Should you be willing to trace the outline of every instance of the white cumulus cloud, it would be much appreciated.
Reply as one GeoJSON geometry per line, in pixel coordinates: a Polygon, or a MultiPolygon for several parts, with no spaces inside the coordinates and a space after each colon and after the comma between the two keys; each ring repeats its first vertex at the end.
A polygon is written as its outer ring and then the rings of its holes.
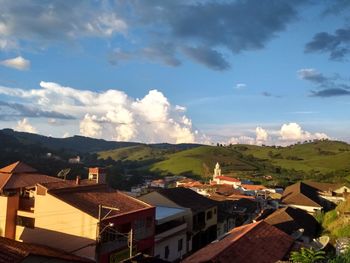
{"type": "Polygon", "coordinates": [[[284,141],[293,142],[308,140],[319,139],[325,139],[330,138],[324,133],[318,133],[320,132],[313,133],[306,131],[302,130],[301,126],[299,124],[295,123],[290,123],[286,124],[283,124],[279,132],[280,132],[280,140],[284,141]]]}
{"type": "Polygon", "coordinates": [[[6,67],[13,68],[19,70],[28,70],[30,67],[30,61],[26,59],[21,56],[17,56],[17,57],[10,59],[8,59],[0,61],[0,64],[6,67]]]}
{"type": "Polygon", "coordinates": [[[65,121],[68,123],[76,122],[81,135],[111,140],[128,141],[184,143],[201,142],[204,136],[193,129],[191,120],[185,115],[186,108],[176,105],[172,105],[166,96],[161,92],[157,90],[151,90],[142,98],[132,98],[122,91],[112,89],[101,92],[96,92],[85,90],[80,90],[50,82],[40,82],[40,88],[28,90],[3,87],[0,86],[0,94],[11,96],[24,102],[30,101],[38,108],[71,115],[74,119],[65,121]]]}
{"type": "Polygon", "coordinates": [[[256,127],[256,144],[258,144],[258,145],[266,143],[268,139],[268,132],[264,129],[261,127],[256,127]]]}
{"type": "Polygon", "coordinates": [[[17,127],[16,125],[15,130],[25,132],[33,133],[37,133],[37,129],[30,124],[27,118],[23,118],[23,119],[18,121],[17,123],[17,127]]]}

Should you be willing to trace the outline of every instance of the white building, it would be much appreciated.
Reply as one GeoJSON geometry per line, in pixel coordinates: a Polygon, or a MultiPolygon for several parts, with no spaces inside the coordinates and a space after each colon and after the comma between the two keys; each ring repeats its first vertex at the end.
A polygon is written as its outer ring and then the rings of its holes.
{"type": "Polygon", "coordinates": [[[161,206],[156,206],[156,226],[154,254],[155,256],[160,258],[171,262],[176,261],[180,259],[187,253],[186,238],[187,224],[185,220],[185,216],[189,214],[189,211],[185,209],[161,206]]]}
{"type": "Polygon", "coordinates": [[[235,188],[237,188],[241,185],[241,181],[235,178],[221,175],[221,169],[219,163],[216,163],[216,165],[214,171],[213,178],[211,181],[211,183],[222,185],[222,184],[231,185],[235,188]]]}

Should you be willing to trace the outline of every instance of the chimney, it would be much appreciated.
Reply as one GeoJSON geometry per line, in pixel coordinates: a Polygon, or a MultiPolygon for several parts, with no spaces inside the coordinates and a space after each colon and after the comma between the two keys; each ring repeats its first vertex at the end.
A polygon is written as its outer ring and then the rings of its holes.
{"type": "Polygon", "coordinates": [[[89,172],[88,179],[91,180],[95,181],[95,183],[100,184],[105,184],[106,182],[106,170],[102,168],[98,167],[94,167],[96,168],[89,168],[89,172]]]}
{"type": "Polygon", "coordinates": [[[81,180],[80,176],[76,176],[76,185],[80,185],[80,180],[81,180]]]}

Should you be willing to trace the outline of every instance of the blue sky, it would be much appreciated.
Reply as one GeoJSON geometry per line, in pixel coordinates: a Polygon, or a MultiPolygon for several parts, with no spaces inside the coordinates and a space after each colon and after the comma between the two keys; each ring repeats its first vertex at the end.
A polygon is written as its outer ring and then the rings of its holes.
{"type": "Polygon", "coordinates": [[[349,99],[350,91],[349,60],[350,50],[349,1],[268,1],[251,0],[239,1],[180,1],[141,0],[121,1],[10,1],[0,0],[1,7],[0,14],[0,128],[10,128],[58,137],[72,136],[76,134],[111,140],[123,140],[149,142],[190,142],[217,143],[285,144],[312,139],[328,138],[350,141],[349,99]]]}

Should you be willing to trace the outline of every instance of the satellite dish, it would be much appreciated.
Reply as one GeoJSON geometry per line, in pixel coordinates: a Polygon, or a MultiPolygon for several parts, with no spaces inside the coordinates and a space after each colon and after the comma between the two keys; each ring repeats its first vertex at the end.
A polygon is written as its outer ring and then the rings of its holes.
{"type": "Polygon", "coordinates": [[[66,176],[70,173],[71,169],[69,168],[65,168],[67,169],[64,169],[59,172],[58,171],[57,177],[64,178],[62,179],[66,180],[66,176]]]}

